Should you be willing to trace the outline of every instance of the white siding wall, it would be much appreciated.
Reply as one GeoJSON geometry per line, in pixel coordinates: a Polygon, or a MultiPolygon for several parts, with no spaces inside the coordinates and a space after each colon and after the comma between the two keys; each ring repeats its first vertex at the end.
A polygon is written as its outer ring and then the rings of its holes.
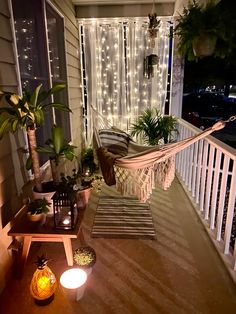
{"type": "MultiPolygon", "coordinates": [[[[11,255],[7,249],[12,239],[6,235],[10,227],[10,224],[5,225],[5,222],[8,221],[21,206],[22,200],[21,188],[26,182],[26,177],[24,165],[24,155],[21,148],[25,147],[24,135],[20,131],[17,135],[6,135],[0,142],[0,262],[0,293],[4,286],[6,281],[10,273],[11,260],[11,255]]],[[[0,71],[0,89],[18,92],[18,85],[13,44],[10,16],[7,0],[1,0],[0,3],[0,71]]]]}
{"type": "Polygon", "coordinates": [[[52,2],[59,10],[63,14],[65,23],[65,36],[67,67],[68,82],[69,92],[69,101],[70,107],[73,112],[70,116],[71,120],[71,124],[72,138],[73,144],[79,147],[81,146],[82,131],[83,127],[82,118],[82,111],[81,106],[82,102],[81,95],[81,90],[80,86],[81,82],[79,52],[79,42],[77,22],[76,22],[74,5],[73,7],[71,0],[53,0],[52,2]]]}
{"type": "MultiPolygon", "coordinates": [[[[7,234],[11,224],[7,224],[3,229],[2,221],[6,221],[8,217],[12,216],[21,206],[22,200],[22,196],[20,193],[22,187],[27,181],[24,164],[24,155],[21,148],[25,148],[25,143],[23,134],[20,131],[19,134],[6,136],[0,141],[0,294],[3,289],[10,274],[12,261],[11,254],[7,249],[12,240],[7,234]]],[[[80,71],[78,30],[75,15],[74,8],[70,0],[54,0],[53,3],[65,17],[65,28],[67,68],[69,95],[69,105],[73,112],[71,119],[72,142],[80,148],[81,144],[82,127],[81,104],[80,71]]],[[[8,0],[0,0],[0,89],[18,92],[18,84],[11,26],[10,13],[8,6],[8,0]]]]}

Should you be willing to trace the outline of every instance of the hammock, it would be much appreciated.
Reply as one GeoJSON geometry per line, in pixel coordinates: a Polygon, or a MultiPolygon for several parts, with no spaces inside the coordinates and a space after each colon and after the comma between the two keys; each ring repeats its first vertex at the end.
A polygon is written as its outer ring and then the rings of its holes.
{"type": "Polygon", "coordinates": [[[129,154],[124,157],[118,157],[104,150],[99,133],[99,129],[108,129],[112,128],[111,124],[99,113],[94,109],[92,109],[94,130],[94,135],[99,157],[106,152],[107,159],[101,161],[101,167],[105,181],[109,185],[115,184],[118,191],[125,195],[136,195],[141,202],[146,202],[149,198],[153,189],[159,184],[165,191],[171,184],[175,175],[175,155],[182,150],[194,143],[204,138],[212,133],[225,127],[226,122],[231,121],[236,117],[232,117],[227,121],[218,121],[211,127],[198,134],[177,142],[167,144],[160,146],[150,147],[139,145],[131,141],[129,143],[129,154]],[[106,180],[106,174],[103,169],[109,166],[108,170],[110,175],[114,173],[114,180],[106,180]]]}

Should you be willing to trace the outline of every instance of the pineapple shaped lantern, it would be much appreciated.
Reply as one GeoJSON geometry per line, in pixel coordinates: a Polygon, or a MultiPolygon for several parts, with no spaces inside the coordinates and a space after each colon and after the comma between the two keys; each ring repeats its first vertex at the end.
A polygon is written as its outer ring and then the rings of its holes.
{"type": "Polygon", "coordinates": [[[36,303],[42,304],[46,304],[50,303],[53,299],[55,290],[56,290],[56,278],[51,269],[47,266],[48,260],[43,254],[42,256],[38,257],[36,264],[37,264],[37,269],[33,275],[30,286],[30,290],[31,294],[34,298],[36,303]]]}

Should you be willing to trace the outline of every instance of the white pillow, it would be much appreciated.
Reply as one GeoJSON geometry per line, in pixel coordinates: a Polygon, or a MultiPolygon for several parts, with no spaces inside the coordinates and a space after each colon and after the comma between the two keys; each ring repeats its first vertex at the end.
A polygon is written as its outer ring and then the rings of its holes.
{"type": "Polygon", "coordinates": [[[108,149],[108,151],[121,156],[126,156],[128,153],[129,136],[126,133],[120,132],[115,131],[111,129],[104,129],[99,131],[99,135],[101,142],[102,146],[108,149]]]}

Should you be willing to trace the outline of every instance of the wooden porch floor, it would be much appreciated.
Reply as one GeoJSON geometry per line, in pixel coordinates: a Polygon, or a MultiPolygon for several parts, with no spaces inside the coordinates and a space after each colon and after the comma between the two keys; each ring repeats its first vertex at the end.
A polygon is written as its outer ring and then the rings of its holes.
{"type": "MultiPolygon", "coordinates": [[[[95,249],[97,254],[97,262],[88,280],[84,297],[78,302],[59,285],[52,303],[42,308],[35,304],[29,293],[29,285],[35,266],[36,256],[45,252],[52,260],[49,265],[58,278],[67,267],[63,246],[59,243],[35,243],[31,249],[24,276],[22,280],[12,279],[0,298],[0,313],[13,314],[23,313],[27,314],[48,313],[65,314],[83,313],[90,314],[134,313],[157,314],[193,313],[236,314],[236,288],[224,267],[218,255],[210,241],[181,186],[176,178],[169,191],[155,190],[151,199],[151,207],[158,240],[97,239],[90,238],[91,229],[98,199],[97,195],[92,195],[83,222],[83,229],[87,243],[95,249]]],[[[105,193],[115,193],[111,188],[105,188],[105,193]]],[[[74,249],[79,246],[79,241],[75,240],[73,244],[74,249]]]]}

